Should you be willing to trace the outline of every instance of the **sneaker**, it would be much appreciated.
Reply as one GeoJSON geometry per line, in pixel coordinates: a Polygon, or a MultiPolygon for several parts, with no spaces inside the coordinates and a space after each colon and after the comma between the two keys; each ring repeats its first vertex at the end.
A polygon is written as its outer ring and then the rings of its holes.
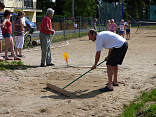
{"type": "Polygon", "coordinates": [[[100,91],[102,92],[106,92],[113,91],[113,89],[110,89],[106,86],[105,88],[101,88],[100,91]]]}
{"type": "Polygon", "coordinates": [[[55,66],[55,64],[51,63],[49,64],[46,65],[48,66],[55,66]]]}

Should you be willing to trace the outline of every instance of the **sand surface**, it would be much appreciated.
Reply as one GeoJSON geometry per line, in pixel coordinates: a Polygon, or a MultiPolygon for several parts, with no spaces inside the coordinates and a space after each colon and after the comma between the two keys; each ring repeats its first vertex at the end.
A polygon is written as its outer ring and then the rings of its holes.
{"type": "MultiPolygon", "coordinates": [[[[144,29],[135,33],[136,29],[132,29],[131,40],[128,40],[129,48],[125,58],[122,66],[120,66],[119,73],[118,77],[119,87],[114,87],[114,91],[110,92],[102,93],[97,90],[106,86],[107,80],[107,72],[105,68],[106,67],[105,63],[100,66],[101,68],[96,69],[87,74],[66,88],[65,89],[72,92],[71,97],[67,97],[56,92],[50,90],[46,88],[46,83],[50,83],[59,87],[62,88],[75,79],[90,69],[89,66],[91,67],[94,63],[94,59],[96,51],[95,43],[88,40],[88,37],[79,38],[68,41],[69,45],[60,48],[59,46],[66,45],[67,43],[63,41],[63,42],[52,43],[51,47],[56,47],[50,51],[52,51],[52,61],[55,65],[55,67],[44,67],[46,68],[39,67],[40,63],[41,55],[40,46],[23,51],[23,54],[27,57],[22,59],[23,63],[32,67],[25,70],[13,70],[0,71],[0,80],[2,81],[0,84],[0,117],[92,117],[99,117],[116,116],[124,111],[124,106],[130,103],[134,99],[142,93],[140,92],[152,89],[156,87],[156,30],[144,29]],[[64,62],[63,53],[68,51],[69,57],[69,63],[70,67],[67,67],[65,60],[64,62]]],[[[107,54],[107,50],[103,48],[101,55],[100,61],[99,62],[103,61],[107,54]]]]}

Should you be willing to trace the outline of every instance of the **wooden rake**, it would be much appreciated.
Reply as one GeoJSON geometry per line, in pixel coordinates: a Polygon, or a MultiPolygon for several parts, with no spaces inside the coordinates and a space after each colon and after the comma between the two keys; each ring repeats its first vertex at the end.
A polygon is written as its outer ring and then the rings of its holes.
{"type": "MultiPolygon", "coordinates": [[[[69,97],[71,93],[72,92],[70,92],[64,89],[79,79],[83,76],[90,72],[92,69],[91,69],[89,70],[74,80],[62,88],[60,88],[54,85],[47,83],[46,87],[47,86],[49,88],[62,94],[69,97]]],[[[105,60],[103,61],[97,65],[97,66],[101,65],[104,61],[105,63],[105,60]]]]}

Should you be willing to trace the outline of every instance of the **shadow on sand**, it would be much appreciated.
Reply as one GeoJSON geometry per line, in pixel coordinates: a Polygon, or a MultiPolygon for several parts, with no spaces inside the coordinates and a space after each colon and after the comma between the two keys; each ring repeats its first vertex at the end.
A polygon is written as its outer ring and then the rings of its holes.
{"type": "Polygon", "coordinates": [[[40,98],[47,98],[62,99],[83,99],[92,98],[98,95],[103,93],[104,92],[100,92],[99,89],[93,90],[89,92],[87,91],[89,90],[84,90],[78,91],[71,93],[70,97],[68,97],[60,93],[53,90],[50,90],[52,89],[45,87],[47,88],[43,88],[46,90],[56,94],[56,95],[43,96],[40,98]]]}

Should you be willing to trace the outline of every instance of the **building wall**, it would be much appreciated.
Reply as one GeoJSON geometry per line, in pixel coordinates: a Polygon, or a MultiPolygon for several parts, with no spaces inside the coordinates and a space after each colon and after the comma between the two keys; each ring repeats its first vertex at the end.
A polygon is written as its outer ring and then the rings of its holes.
{"type": "MultiPolygon", "coordinates": [[[[12,11],[10,12],[16,13],[16,14],[20,11],[21,11],[25,12],[25,16],[29,18],[29,20],[36,23],[36,10],[34,9],[24,9],[24,0],[19,1],[17,0],[3,0],[5,1],[1,1],[4,3],[6,7],[7,8],[3,8],[5,9],[1,11],[2,13],[7,9],[12,11]]],[[[33,0],[34,3],[38,2],[36,1],[38,0],[33,0]]],[[[41,13],[41,10],[40,11],[41,13]]]]}

